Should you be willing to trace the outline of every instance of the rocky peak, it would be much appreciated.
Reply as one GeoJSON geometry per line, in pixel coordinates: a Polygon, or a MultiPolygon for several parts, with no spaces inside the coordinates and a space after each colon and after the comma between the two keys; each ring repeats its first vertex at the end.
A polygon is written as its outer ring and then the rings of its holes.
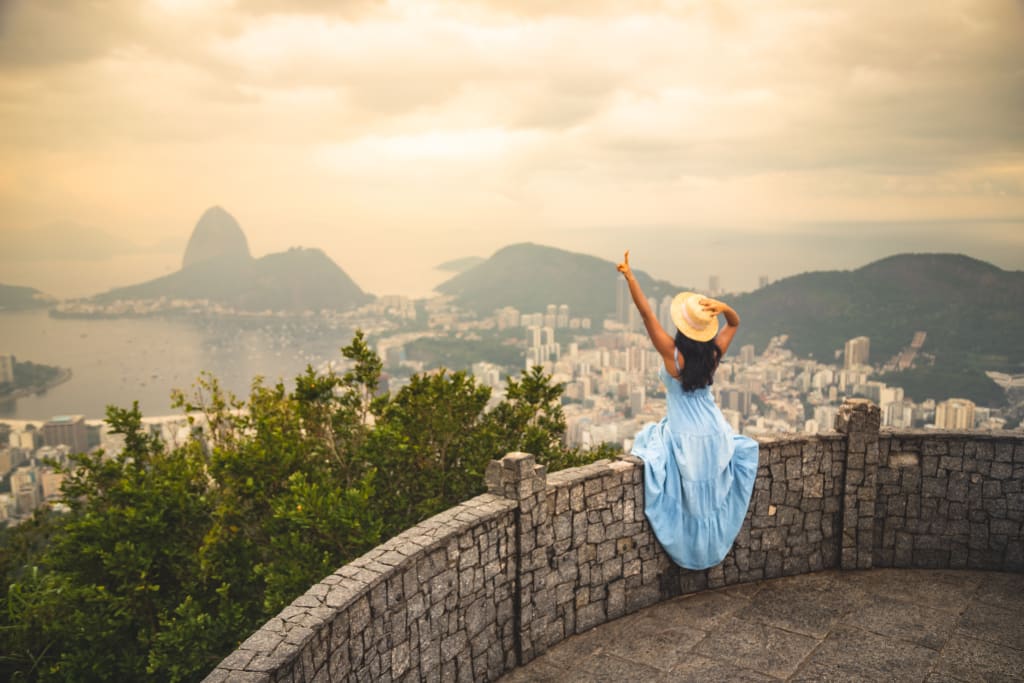
{"type": "Polygon", "coordinates": [[[193,264],[214,259],[230,258],[235,259],[249,259],[251,256],[246,238],[236,219],[220,206],[213,206],[204,212],[193,231],[184,254],[182,267],[187,268],[193,264]]]}

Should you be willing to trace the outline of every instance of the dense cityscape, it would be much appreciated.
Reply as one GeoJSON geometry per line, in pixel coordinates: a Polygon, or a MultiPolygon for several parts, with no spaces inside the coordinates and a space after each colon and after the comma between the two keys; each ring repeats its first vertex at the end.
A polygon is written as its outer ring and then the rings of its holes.
{"type": "MultiPolygon", "coordinates": [[[[567,305],[551,303],[542,311],[523,312],[507,306],[483,317],[455,306],[444,296],[418,302],[402,296],[382,297],[349,313],[332,313],[340,324],[362,329],[373,339],[385,371],[381,389],[395,392],[409,382],[411,374],[434,371],[434,364],[408,358],[407,348],[425,339],[443,339],[457,345],[487,339],[519,351],[523,370],[540,365],[563,389],[567,445],[587,449],[608,442],[628,452],[634,435],[644,423],[661,419],[665,413],[664,390],[658,372],[663,360],[651,346],[624,282],[620,282],[614,316],[598,322],[574,316],[567,305]]],[[[844,396],[863,396],[880,405],[884,426],[898,428],[999,430],[1007,427],[1007,416],[963,398],[914,402],[905,396],[903,389],[871,378],[882,369],[906,369],[926,355],[927,330],[918,331],[899,354],[889,359],[872,359],[870,337],[861,336],[848,340],[833,364],[796,357],[786,346],[786,336],[775,337],[759,355],[752,344],[742,344],[742,329],[738,342],[720,364],[712,389],[725,417],[736,432],[753,436],[777,433],[830,431],[844,396]]],[[[105,423],[78,415],[60,415],[46,421],[0,422],[0,473],[6,486],[0,487],[0,523],[17,524],[42,505],[60,506],[61,475],[54,466],[66,465],[69,454],[101,447],[108,455],[120,451],[120,437],[107,432],[105,423]]],[[[130,303],[115,302],[108,307],[73,311],[80,315],[149,315],[173,312],[197,315],[221,315],[233,313],[200,301],[151,301],[130,303]]],[[[491,387],[492,406],[503,398],[506,378],[519,369],[480,358],[467,367],[478,383],[491,387]]],[[[186,415],[146,416],[145,423],[170,447],[184,442],[195,432],[186,415]]],[[[669,297],[649,301],[665,329],[672,329],[669,297]]],[[[0,354],[0,384],[11,381],[14,357],[0,354]]],[[[989,373],[1006,391],[1020,389],[1022,378],[989,373]]],[[[319,372],[344,370],[345,362],[322,361],[319,372]]],[[[67,305],[59,313],[72,313],[67,305]]]]}

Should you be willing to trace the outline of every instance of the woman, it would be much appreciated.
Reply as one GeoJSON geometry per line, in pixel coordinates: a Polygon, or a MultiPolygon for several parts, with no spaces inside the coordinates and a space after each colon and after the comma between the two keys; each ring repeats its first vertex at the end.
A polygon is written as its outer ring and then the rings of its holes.
{"type": "Polygon", "coordinates": [[[675,297],[670,310],[677,329],[674,339],[662,328],[631,271],[628,250],[618,269],[624,276],[652,343],[664,362],[658,373],[667,391],[667,416],[658,423],[648,423],[637,435],[631,453],[644,460],[645,512],[658,540],[675,563],[690,569],[704,569],[720,563],[731,547],[745,517],[758,467],[758,443],[749,438],[735,434],[714,402],[710,389],[720,358],[728,350],[741,320],[729,305],[687,291],[675,297]],[[725,316],[726,325],[719,330],[718,314],[725,316]]]}

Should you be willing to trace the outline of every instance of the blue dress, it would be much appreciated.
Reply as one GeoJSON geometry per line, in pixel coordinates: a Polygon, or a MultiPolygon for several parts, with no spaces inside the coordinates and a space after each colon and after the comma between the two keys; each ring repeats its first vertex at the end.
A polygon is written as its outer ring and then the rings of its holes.
{"type": "Polygon", "coordinates": [[[631,453],[644,460],[645,513],[655,535],[674,562],[688,569],[705,569],[721,562],[731,547],[745,518],[758,468],[759,446],[752,438],[735,434],[715,403],[709,387],[688,392],[662,367],[658,373],[667,390],[667,416],[657,423],[647,423],[637,435],[631,453]]]}

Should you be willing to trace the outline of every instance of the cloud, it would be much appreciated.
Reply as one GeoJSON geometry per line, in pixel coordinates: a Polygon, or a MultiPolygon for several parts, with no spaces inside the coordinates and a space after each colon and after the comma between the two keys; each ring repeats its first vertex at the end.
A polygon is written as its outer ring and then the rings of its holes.
{"type": "Polygon", "coordinates": [[[0,67],[37,67],[90,61],[107,54],[112,50],[131,43],[134,36],[142,27],[137,9],[139,4],[131,0],[97,0],[77,2],[64,2],[60,0],[11,0],[0,4],[0,67]]]}
{"type": "Polygon", "coordinates": [[[256,15],[273,14],[297,14],[337,16],[352,18],[359,18],[372,10],[383,8],[388,4],[385,0],[236,0],[234,7],[237,11],[256,15]]]}
{"type": "Polygon", "coordinates": [[[69,222],[62,222],[47,225],[31,230],[4,230],[4,249],[0,250],[0,261],[14,262],[35,261],[101,261],[124,255],[150,253],[164,253],[180,250],[180,245],[165,240],[152,245],[142,246],[123,237],[114,236],[110,232],[69,222]]]}
{"type": "MultiPolygon", "coordinates": [[[[17,0],[4,4],[0,22],[0,156],[0,213],[32,226],[68,216],[120,232],[151,221],[170,235],[214,202],[251,213],[255,247],[277,248],[275,222],[374,226],[374,234],[454,231],[485,223],[516,229],[517,238],[541,239],[549,226],[646,223],[670,224],[682,215],[712,224],[751,224],[769,231],[789,222],[1019,216],[1024,174],[1024,14],[1020,0],[864,0],[854,3],[785,0],[757,3],[699,0],[568,0],[561,2],[486,0],[354,0],[350,2],[263,0],[114,0],[75,3],[17,0]]],[[[311,242],[331,231],[309,228],[311,242]]]]}

